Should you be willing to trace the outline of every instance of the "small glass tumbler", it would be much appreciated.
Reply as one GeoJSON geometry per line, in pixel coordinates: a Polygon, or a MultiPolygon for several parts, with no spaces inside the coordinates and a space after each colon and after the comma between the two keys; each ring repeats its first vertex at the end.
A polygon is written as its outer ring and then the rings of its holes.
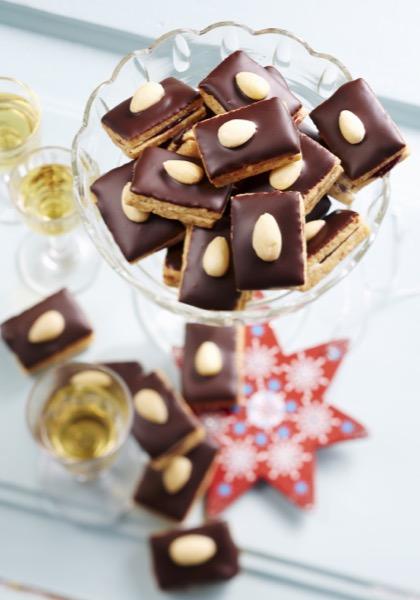
{"type": "Polygon", "coordinates": [[[39,474],[41,487],[49,504],[49,509],[73,520],[92,523],[110,523],[130,509],[133,489],[138,477],[141,462],[134,448],[127,449],[133,417],[133,405],[131,395],[125,383],[116,373],[106,367],[93,364],[75,362],[65,364],[49,370],[36,382],[31,391],[27,402],[26,415],[28,426],[33,438],[42,451],[39,474]]]}
{"type": "Polygon", "coordinates": [[[10,172],[14,166],[20,159],[22,155],[38,146],[39,142],[40,109],[38,99],[36,95],[29,86],[11,77],[0,77],[0,223],[14,224],[19,222],[19,217],[9,197],[9,186],[10,172]]]}
{"type": "Polygon", "coordinates": [[[95,249],[81,228],[73,192],[73,183],[71,169],[71,154],[69,149],[50,146],[36,149],[25,155],[10,173],[10,192],[16,208],[24,222],[33,232],[25,237],[18,251],[17,260],[20,275],[27,286],[38,293],[46,295],[64,287],[76,292],[86,289],[93,281],[99,267],[99,257],[95,249]]]}

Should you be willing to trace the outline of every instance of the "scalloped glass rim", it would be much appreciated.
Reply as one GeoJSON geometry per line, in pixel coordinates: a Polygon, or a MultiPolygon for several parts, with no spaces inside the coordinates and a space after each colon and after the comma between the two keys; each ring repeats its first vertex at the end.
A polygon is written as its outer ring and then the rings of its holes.
{"type": "Polygon", "coordinates": [[[333,64],[343,75],[346,81],[352,79],[350,72],[338,59],[329,54],[315,51],[305,40],[286,30],[278,28],[267,28],[256,30],[244,25],[229,21],[222,21],[210,25],[201,30],[196,30],[189,28],[179,28],[168,32],[159,37],[148,47],[131,52],[122,58],[113,71],[111,77],[98,85],[88,99],[84,112],[82,125],[74,139],[72,147],[72,164],[76,196],[82,222],[100,253],[115,271],[149,299],[162,307],[187,319],[212,324],[227,324],[235,322],[248,323],[260,321],[295,312],[312,302],[336,285],[352,271],[374,241],[389,205],[390,197],[389,174],[380,180],[381,190],[369,207],[368,213],[379,203],[376,214],[370,224],[371,235],[361,244],[325,278],[318,285],[306,292],[295,292],[291,290],[278,290],[278,294],[271,297],[252,300],[243,311],[214,311],[197,308],[179,302],[171,289],[153,278],[141,265],[142,261],[137,264],[147,283],[140,282],[124,265],[124,261],[109,232],[103,232],[107,243],[103,243],[98,238],[86,208],[91,199],[86,197],[83,184],[82,170],[86,164],[92,165],[92,157],[86,155],[81,147],[82,137],[88,127],[93,105],[102,89],[115,83],[122,69],[129,61],[134,60],[140,56],[149,55],[163,43],[180,35],[186,34],[199,37],[220,28],[227,27],[237,28],[253,36],[261,36],[271,34],[292,39],[304,48],[310,56],[322,59],[333,64]],[[154,291],[148,283],[158,286],[158,291],[154,291]]]}

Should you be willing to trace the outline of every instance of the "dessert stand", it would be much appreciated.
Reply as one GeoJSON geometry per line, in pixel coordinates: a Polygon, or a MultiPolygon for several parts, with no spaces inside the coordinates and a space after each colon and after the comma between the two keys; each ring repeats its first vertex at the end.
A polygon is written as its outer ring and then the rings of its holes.
{"type": "MultiPolygon", "coordinates": [[[[371,230],[371,235],[314,288],[306,292],[283,290],[270,291],[255,297],[242,311],[210,311],[183,304],[177,301],[177,290],[166,286],[162,280],[163,251],[131,265],[125,260],[104,224],[92,199],[89,188],[98,173],[103,173],[129,160],[108,138],[100,123],[103,114],[130,95],[145,79],[158,80],[172,75],[194,86],[221,60],[235,50],[242,49],[263,65],[272,64],[282,72],[292,90],[309,110],[329,96],[340,86],[351,78],[349,71],[341,62],[332,56],[314,51],[307,43],[288,31],[272,28],[256,31],[244,26],[229,22],[215,23],[201,31],[179,29],[163,35],[147,48],[136,51],[124,57],[116,67],[110,79],[100,84],[91,95],[86,106],[82,126],[73,143],[73,168],[76,192],[82,220],[96,247],[111,267],[132,286],[138,315],[142,326],[161,349],[167,353],[172,347],[181,345],[185,322],[194,321],[216,325],[255,323],[295,315],[291,318],[281,320],[282,326],[290,322],[290,335],[293,339],[308,311],[304,310],[343,280],[360,261],[374,241],[388,208],[390,197],[389,176],[379,179],[357,194],[353,207],[361,214],[371,230]]],[[[342,298],[334,304],[349,313],[353,304],[346,289],[346,303],[342,298]]],[[[341,320],[340,314],[330,316],[330,323],[341,320]]],[[[360,314],[360,300],[356,307],[360,314]]]]}

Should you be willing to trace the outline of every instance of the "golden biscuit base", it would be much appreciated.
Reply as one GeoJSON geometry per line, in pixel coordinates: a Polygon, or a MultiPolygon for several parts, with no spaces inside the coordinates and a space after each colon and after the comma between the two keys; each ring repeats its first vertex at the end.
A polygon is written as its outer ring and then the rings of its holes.
{"type": "Polygon", "coordinates": [[[299,288],[303,291],[307,291],[316,285],[325,277],[355,248],[365,239],[370,235],[370,229],[359,217],[358,221],[346,227],[328,244],[322,248],[319,252],[308,259],[308,279],[306,285],[299,288]]]}
{"type": "Polygon", "coordinates": [[[198,121],[205,115],[205,109],[201,99],[197,99],[182,110],[143,133],[130,139],[126,139],[117,134],[110,128],[102,123],[102,126],[116,145],[121,148],[126,155],[131,158],[137,158],[144,149],[150,146],[158,146],[162,144],[178,134],[184,129],[198,121]]]}
{"type": "Polygon", "coordinates": [[[364,187],[379,177],[374,174],[379,171],[380,171],[390,163],[398,160],[397,164],[407,158],[410,154],[409,146],[404,146],[401,150],[386,159],[376,167],[359,178],[354,180],[350,179],[345,173],[342,174],[330,189],[329,194],[339,201],[347,205],[351,205],[354,199],[355,194],[364,187]]]}
{"type": "Polygon", "coordinates": [[[69,345],[58,352],[28,368],[24,366],[16,355],[15,356],[19,365],[24,372],[32,374],[56,364],[64,362],[71,357],[83,351],[93,342],[94,334],[92,333],[69,345]]]}
{"type": "Polygon", "coordinates": [[[206,171],[208,178],[215,187],[223,187],[249,177],[284,166],[301,159],[302,157],[300,152],[293,155],[283,156],[245,166],[245,167],[226,173],[215,178],[211,178],[207,170],[204,158],[198,146],[200,154],[200,158],[206,171]]]}

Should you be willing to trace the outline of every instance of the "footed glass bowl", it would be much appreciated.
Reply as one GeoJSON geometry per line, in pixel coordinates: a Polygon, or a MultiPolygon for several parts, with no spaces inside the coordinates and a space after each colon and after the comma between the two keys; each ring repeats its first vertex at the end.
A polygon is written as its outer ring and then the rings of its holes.
{"type": "Polygon", "coordinates": [[[116,67],[109,80],[103,82],[92,92],[85,109],[82,127],[74,139],[72,157],[76,191],[82,220],[96,247],[113,269],[131,284],[155,310],[162,307],[184,319],[212,324],[253,323],[296,312],[319,297],[343,279],[362,258],[375,239],[389,203],[389,180],[388,176],[369,185],[357,195],[354,205],[371,228],[371,235],[314,288],[306,292],[282,290],[264,292],[263,297],[254,298],[243,311],[211,311],[201,309],[177,302],[177,290],[164,285],[162,278],[164,250],[132,265],[125,260],[103,222],[90,194],[90,185],[98,176],[129,160],[111,141],[101,126],[101,119],[105,112],[129,96],[145,80],[160,80],[171,75],[195,86],[212,68],[233,51],[242,49],[263,65],[272,64],[280,70],[294,93],[299,96],[308,110],[320,103],[351,77],[346,67],[333,56],[315,51],[304,41],[290,32],[275,28],[254,31],[248,27],[230,22],[222,22],[211,25],[203,30],[177,29],[158,38],[150,47],[138,50],[124,57],[116,67]]]}

